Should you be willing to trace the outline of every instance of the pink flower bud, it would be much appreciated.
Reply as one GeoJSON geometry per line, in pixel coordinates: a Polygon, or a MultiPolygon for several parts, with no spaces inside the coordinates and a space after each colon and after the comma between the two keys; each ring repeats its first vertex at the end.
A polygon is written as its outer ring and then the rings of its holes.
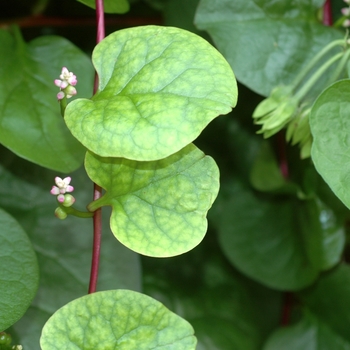
{"type": "Polygon", "coordinates": [[[75,198],[71,195],[69,194],[65,194],[64,196],[64,200],[62,204],[63,206],[68,207],[72,206],[75,202],[75,198]]]}
{"type": "Polygon", "coordinates": [[[60,91],[57,95],[57,99],[60,101],[61,100],[65,97],[65,93],[62,91],[60,91]]]}
{"type": "Polygon", "coordinates": [[[63,194],[59,194],[57,197],[57,201],[61,203],[63,203],[65,199],[65,195],[63,194]]]}
{"type": "Polygon", "coordinates": [[[341,11],[344,16],[349,16],[350,14],[350,8],[348,7],[346,8],[342,8],[341,11]]]}

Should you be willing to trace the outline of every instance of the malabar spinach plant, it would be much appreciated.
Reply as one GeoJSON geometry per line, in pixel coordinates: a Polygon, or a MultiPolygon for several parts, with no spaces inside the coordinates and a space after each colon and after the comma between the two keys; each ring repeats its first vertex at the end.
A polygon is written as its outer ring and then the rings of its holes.
{"type": "Polygon", "coordinates": [[[39,349],[39,340],[43,349],[79,348],[84,349],[146,349],[155,348],[192,349],[211,350],[350,349],[350,293],[348,233],[349,212],[348,159],[349,59],[349,2],[340,0],[261,1],[257,0],[142,0],[104,1],[104,12],[93,0],[59,1],[40,0],[32,4],[18,0],[19,5],[0,12],[0,107],[0,182],[1,229],[0,310],[0,349],[39,349]],[[239,101],[235,110],[236,88],[232,69],[239,83],[239,101]],[[97,44],[95,48],[94,11],[98,14],[97,44]],[[213,202],[207,235],[205,214],[213,202]],[[103,12],[112,14],[106,17],[108,35],[104,35],[103,12]],[[213,157],[220,168],[220,190],[214,203],[218,188],[218,172],[213,157]],[[100,81],[93,80],[95,69],[100,81]],[[191,141],[212,157],[206,156],[191,141]]]}

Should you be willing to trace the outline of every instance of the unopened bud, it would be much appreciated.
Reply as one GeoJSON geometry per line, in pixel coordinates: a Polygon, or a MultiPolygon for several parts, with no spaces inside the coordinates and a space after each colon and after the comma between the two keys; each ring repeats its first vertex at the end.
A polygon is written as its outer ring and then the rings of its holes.
{"type": "Polygon", "coordinates": [[[72,195],[68,194],[65,194],[64,197],[64,201],[62,203],[63,206],[68,207],[72,206],[74,204],[75,200],[75,199],[72,195]]]}
{"type": "Polygon", "coordinates": [[[68,215],[67,214],[61,207],[57,207],[55,211],[55,216],[60,219],[62,220],[66,219],[68,215]]]}

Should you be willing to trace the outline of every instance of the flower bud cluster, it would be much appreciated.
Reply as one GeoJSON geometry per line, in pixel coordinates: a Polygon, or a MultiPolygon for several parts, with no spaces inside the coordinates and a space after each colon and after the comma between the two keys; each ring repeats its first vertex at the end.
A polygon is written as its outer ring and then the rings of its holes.
{"type": "MultiPolygon", "coordinates": [[[[73,205],[75,201],[75,198],[70,194],[69,193],[74,191],[74,187],[70,185],[71,179],[71,177],[67,177],[63,179],[59,177],[56,177],[55,180],[56,186],[53,186],[50,192],[52,195],[56,195],[57,196],[57,200],[61,205],[65,207],[69,207],[73,205]]],[[[56,207],[55,214],[57,218],[64,219],[67,217],[67,214],[62,207],[58,207],[57,209],[56,207]]]]}
{"type": "Polygon", "coordinates": [[[350,18],[349,20],[350,14],[350,0],[344,0],[344,1],[348,6],[341,9],[343,16],[348,17],[342,22],[343,27],[350,27],[350,18]]]}
{"type": "Polygon", "coordinates": [[[60,79],[55,79],[54,82],[55,85],[60,88],[60,92],[57,94],[57,98],[59,101],[66,97],[66,98],[70,98],[78,93],[74,86],[78,83],[76,76],[65,67],[63,67],[60,75],[60,79]]]}

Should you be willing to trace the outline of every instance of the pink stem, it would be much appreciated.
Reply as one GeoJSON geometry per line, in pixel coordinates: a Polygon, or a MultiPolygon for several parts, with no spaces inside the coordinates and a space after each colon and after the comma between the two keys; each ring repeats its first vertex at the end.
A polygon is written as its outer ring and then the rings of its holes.
{"type": "Polygon", "coordinates": [[[327,26],[331,26],[333,24],[332,13],[331,4],[331,0],[326,0],[323,7],[323,24],[327,26]]]}
{"type": "MultiPolygon", "coordinates": [[[[102,216],[101,207],[95,211],[93,219],[93,227],[94,231],[93,238],[93,246],[91,268],[89,289],[88,293],[90,294],[96,292],[97,286],[99,267],[101,246],[102,226],[102,216]]],[[[96,0],[96,9],[97,31],[97,45],[105,37],[105,33],[104,12],[103,0],[96,0]]],[[[94,192],[93,199],[95,200],[99,199],[102,195],[102,188],[96,184],[94,184],[94,192]]],[[[98,87],[98,76],[96,72],[95,76],[94,89],[94,95],[97,91],[98,87]]]]}

